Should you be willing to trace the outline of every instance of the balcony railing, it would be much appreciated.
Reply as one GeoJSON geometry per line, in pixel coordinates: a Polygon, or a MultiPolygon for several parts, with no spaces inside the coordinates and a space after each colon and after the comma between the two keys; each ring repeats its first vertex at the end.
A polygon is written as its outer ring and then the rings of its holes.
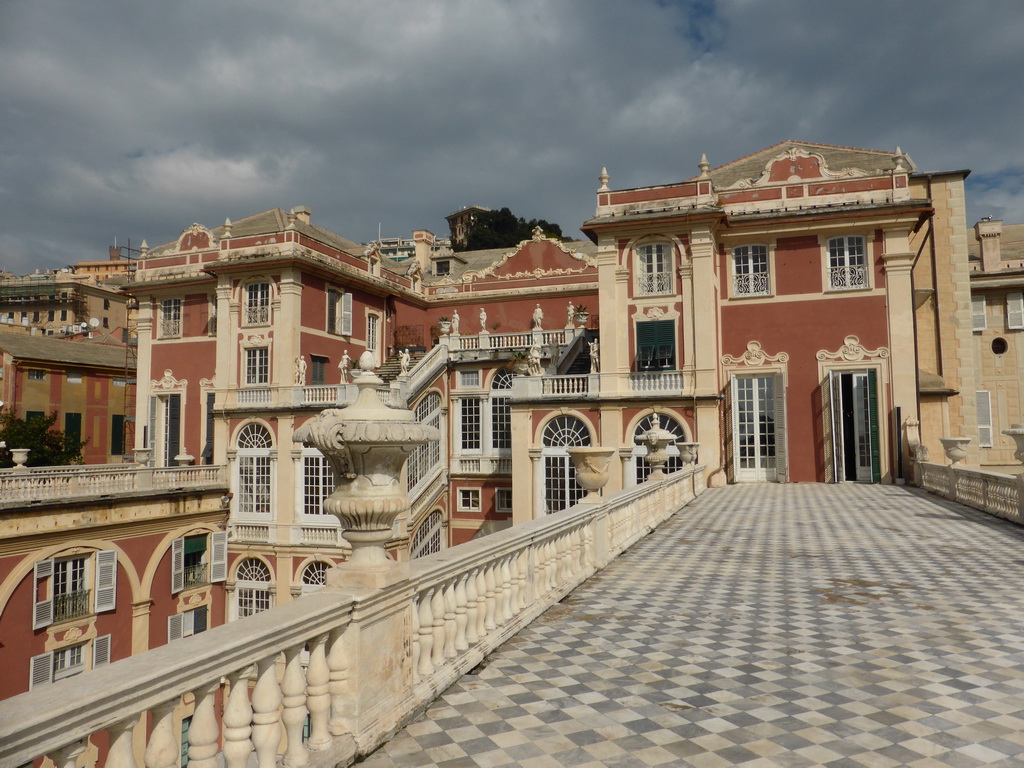
{"type": "Polygon", "coordinates": [[[831,290],[839,291],[864,289],[869,288],[867,266],[853,266],[829,267],[829,286],[831,290]]]}
{"type": "Polygon", "coordinates": [[[453,471],[465,474],[482,474],[490,476],[497,475],[511,475],[511,458],[501,457],[459,457],[454,460],[453,471]]]}
{"type": "Polygon", "coordinates": [[[200,490],[227,486],[225,467],[219,465],[154,468],[119,464],[115,465],[102,465],[31,468],[27,471],[0,470],[0,509],[13,506],[23,507],[27,503],[35,503],[127,494],[153,493],[187,489],[200,490]]]}
{"type": "Polygon", "coordinates": [[[659,371],[657,372],[631,372],[629,380],[630,386],[630,391],[637,394],[652,393],[682,394],[687,386],[688,374],[682,371],[659,371]]]}
{"type": "Polygon", "coordinates": [[[162,319],[159,324],[159,338],[176,338],[181,336],[181,319],[162,319]]]}
{"type": "Polygon", "coordinates": [[[476,335],[453,335],[444,337],[444,343],[448,344],[452,351],[469,351],[486,349],[510,351],[527,349],[535,344],[560,346],[570,343],[575,336],[582,333],[582,329],[572,328],[550,330],[538,330],[510,333],[484,333],[476,335]]]}
{"type": "Polygon", "coordinates": [[[734,275],[734,295],[738,297],[759,296],[765,296],[770,295],[771,290],[770,285],[770,281],[768,273],[751,273],[747,274],[738,274],[734,275]]]}
{"type": "Polygon", "coordinates": [[[270,310],[269,306],[248,306],[245,311],[245,325],[251,326],[258,325],[268,325],[270,321],[270,310]]]}
{"type": "Polygon", "coordinates": [[[384,588],[349,590],[328,586],[280,606],[0,702],[0,765],[22,765],[46,755],[62,766],[72,764],[95,733],[111,746],[106,765],[143,764],[134,744],[136,731],[147,755],[177,756],[181,744],[174,715],[184,696],[195,702],[188,737],[190,758],[210,764],[246,765],[255,751],[259,765],[349,765],[357,755],[367,754],[482,659],[704,490],[703,467],[690,467],[660,479],[514,527],[403,565],[408,576],[384,588]],[[308,715],[308,739],[302,738],[308,715]]]}
{"type": "Polygon", "coordinates": [[[92,612],[91,590],[85,589],[77,591],[53,596],[53,619],[55,623],[73,619],[88,615],[92,612]]]}
{"type": "Polygon", "coordinates": [[[917,483],[924,489],[971,507],[1020,524],[1024,524],[1024,476],[1005,474],[924,462],[914,465],[918,472],[917,483]]]}
{"type": "Polygon", "coordinates": [[[209,583],[207,565],[202,563],[184,567],[184,586],[186,589],[204,585],[209,583]]]}

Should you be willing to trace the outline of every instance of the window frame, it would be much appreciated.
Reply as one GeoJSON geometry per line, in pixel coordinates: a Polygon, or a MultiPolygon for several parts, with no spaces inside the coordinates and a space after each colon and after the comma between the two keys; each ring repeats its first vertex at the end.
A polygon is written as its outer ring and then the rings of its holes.
{"type": "Polygon", "coordinates": [[[634,281],[636,296],[660,296],[671,295],[674,291],[674,282],[673,271],[675,250],[672,242],[667,240],[653,240],[633,245],[635,272],[634,281]]]}
{"type": "Polygon", "coordinates": [[[971,296],[972,328],[972,332],[981,332],[986,330],[988,326],[987,320],[988,314],[988,305],[986,293],[978,293],[971,296]]]}
{"type": "Polygon", "coordinates": [[[178,296],[161,300],[159,307],[158,334],[158,339],[182,338],[182,319],[183,299],[178,296]]]}
{"type": "Polygon", "coordinates": [[[831,293],[845,293],[873,289],[872,260],[870,254],[870,241],[867,236],[860,234],[844,234],[826,238],[824,242],[824,255],[823,262],[825,291],[831,293]],[[850,248],[853,241],[860,241],[861,253],[852,253],[850,248]],[[851,263],[853,257],[858,257],[863,261],[859,264],[851,263]],[[863,270],[863,276],[857,276],[854,270],[863,270]],[[837,279],[840,275],[844,275],[841,280],[837,279]]]}
{"type": "Polygon", "coordinates": [[[242,327],[257,327],[271,325],[272,286],[270,281],[260,279],[247,282],[243,287],[243,299],[244,305],[242,315],[242,327]]]}
{"type": "Polygon", "coordinates": [[[270,384],[270,351],[269,346],[254,346],[244,348],[244,386],[253,386],[264,387],[270,384]]]}
{"type": "Polygon", "coordinates": [[[773,260],[773,250],[772,245],[758,242],[734,246],[730,251],[731,297],[739,299],[771,297],[774,293],[774,284],[772,264],[773,260]],[[740,285],[742,281],[750,284],[750,290],[741,290],[740,285]],[[754,271],[754,267],[763,259],[763,270],[754,271]],[[740,272],[740,259],[744,259],[744,268],[748,271],[740,272]],[[754,253],[755,249],[763,249],[763,254],[754,253]],[[745,281],[740,278],[747,278],[745,281]]]}
{"type": "Polygon", "coordinates": [[[482,489],[479,487],[459,487],[457,494],[457,509],[461,512],[473,512],[478,513],[482,511],[482,489]]]}

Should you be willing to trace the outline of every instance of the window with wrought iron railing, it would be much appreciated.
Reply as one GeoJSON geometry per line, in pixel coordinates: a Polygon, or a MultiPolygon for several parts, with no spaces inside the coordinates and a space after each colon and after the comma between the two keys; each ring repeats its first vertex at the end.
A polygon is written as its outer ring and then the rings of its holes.
{"type": "Polygon", "coordinates": [[[251,283],[246,286],[245,325],[267,325],[270,321],[270,284],[265,282],[251,283]]]}
{"type": "Polygon", "coordinates": [[[181,336],[182,332],[182,300],[179,298],[164,299],[161,304],[159,327],[159,334],[160,338],[176,338],[181,336]]]}
{"type": "Polygon", "coordinates": [[[666,243],[650,243],[637,247],[637,293],[641,295],[657,295],[671,293],[672,288],[671,273],[671,246],[666,243]]]}
{"type": "Polygon", "coordinates": [[[733,295],[739,297],[770,295],[771,290],[767,247],[762,245],[750,245],[733,248],[733,295]]]}
{"type": "Polygon", "coordinates": [[[853,290],[870,288],[864,238],[860,236],[843,236],[829,239],[828,244],[829,255],[828,286],[830,290],[853,290]]]}
{"type": "Polygon", "coordinates": [[[73,619],[88,615],[92,612],[91,589],[82,589],[77,591],[53,595],[53,619],[54,623],[73,619]]]}

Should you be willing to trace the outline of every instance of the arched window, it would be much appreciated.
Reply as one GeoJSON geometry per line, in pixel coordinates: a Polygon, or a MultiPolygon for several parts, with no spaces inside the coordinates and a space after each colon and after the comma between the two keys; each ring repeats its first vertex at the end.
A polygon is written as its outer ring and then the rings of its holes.
{"type": "Polygon", "coordinates": [[[321,561],[315,561],[308,564],[303,570],[301,578],[304,587],[318,587],[326,584],[326,573],[330,567],[329,564],[321,561]]]}
{"type": "MultiPolygon", "coordinates": [[[[644,482],[653,470],[645,458],[648,452],[646,445],[636,443],[636,439],[653,428],[661,428],[670,432],[676,437],[676,443],[687,442],[686,434],[682,425],[670,416],[663,414],[651,414],[639,420],[634,431],[634,447],[632,455],[635,466],[635,480],[637,484],[644,482]]],[[[684,466],[679,454],[678,446],[674,444],[668,447],[669,458],[664,470],[668,474],[679,470],[684,466]]]]}
{"type": "Polygon", "coordinates": [[[491,411],[491,430],[492,448],[497,449],[511,449],[511,414],[509,393],[512,387],[512,373],[506,369],[501,369],[493,378],[491,385],[492,394],[490,399],[491,411]]]}
{"type": "Polygon", "coordinates": [[[272,439],[268,430],[260,424],[250,423],[243,428],[238,437],[237,444],[238,486],[238,515],[261,518],[270,516],[271,510],[271,455],[272,439]]]}
{"type": "Polygon", "coordinates": [[[247,558],[239,564],[236,574],[236,614],[239,619],[267,610],[271,607],[271,574],[267,565],[257,558],[247,558]]]}
{"type": "Polygon", "coordinates": [[[575,481],[575,469],[566,449],[570,447],[590,445],[590,433],[585,424],[578,418],[563,415],[552,419],[545,427],[542,438],[544,465],[544,504],[546,513],[561,511],[573,505],[587,493],[575,481]]]}
{"type": "Polygon", "coordinates": [[[443,549],[443,514],[439,511],[432,511],[411,538],[410,549],[410,558],[416,558],[439,552],[443,549]]]}
{"type": "MultiPolygon", "coordinates": [[[[416,447],[409,457],[407,464],[407,490],[411,491],[421,480],[429,475],[431,471],[440,461],[440,442],[434,441],[416,447]]],[[[435,391],[426,395],[415,408],[414,416],[418,423],[432,426],[440,430],[441,424],[441,398],[435,391]]]]}

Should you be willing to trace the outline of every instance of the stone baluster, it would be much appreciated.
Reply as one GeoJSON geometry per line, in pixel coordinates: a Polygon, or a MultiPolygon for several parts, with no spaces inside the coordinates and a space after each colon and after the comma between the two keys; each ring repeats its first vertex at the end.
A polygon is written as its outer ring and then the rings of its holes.
{"type": "Polygon", "coordinates": [[[495,621],[495,601],[496,589],[494,568],[494,564],[488,564],[485,569],[485,580],[486,586],[485,601],[486,605],[485,620],[484,624],[485,630],[489,633],[497,628],[495,621]]]}
{"type": "Polygon", "coordinates": [[[431,599],[431,612],[433,617],[432,628],[433,643],[431,660],[435,669],[443,666],[445,656],[444,601],[444,589],[442,584],[434,592],[431,599]]]}
{"type": "Polygon", "coordinates": [[[517,616],[523,608],[519,569],[519,565],[522,555],[522,551],[510,556],[509,563],[511,581],[510,596],[510,607],[513,616],[517,616]]]}
{"type": "Polygon", "coordinates": [[[478,625],[478,606],[477,579],[478,569],[473,569],[467,576],[465,582],[466,604],[466,619],[465,638],[468,645],[471,646],[475,645],[480,639],[477,629],[478,625]]]}
{"type": "Polygon", "coordinates": [[[301,660],[304,645],[296,645],[285,650],[285,669],[281,684],[282,703],[283,707],[281,718],[287,739],[283,762],[284,768],[301,768],[308,763],[308,753],[302,741],[303,730],[308,712],[306,705],[306,682],[301,660]]]}
{"type": "Polygon", "coordinates": [[[109,747],[105,768],[137,768],[133,743],[134,739],[134,730],[139,721],[138,717],[132,717],[115,724],[108,729],[109,747]]]}
{"type": "Polygon", "coordinates": [[[477,599],[477,633],[478,639],[482,639],[487,635],[486,622],[486,566],[481,566],[477,571],[476,579],[477,599]]]}
{"type": "Polygon", "coordinates": [[[546,593],[552,591],[556,585],[558,576],[557,569],[556,545],[554,541],[548,540],[545,545],[546,553],[546,562],[545,567],[547,575],[546,593]]]}
{"type": "Polygon", "coordinates": [[[432,658],[433,638],[433,615],[431,607],[433,594],[433,589],[428,589],[419,596],[418,617],[420,645],[419,672],[421,679],[431,675],[434,670],[432,658]]]}
{"type": "Polygon", "coordinates": [[[230,676],[229,681],[230,686],[223,715],[224,741],[222,751],[227,768],[245,768],[252,752],[251,732],[252,710],[249,699],[249,680],[248,669],[237,672],[230,676]]]}
{"type": "Polygon", "coordinates": [[[281,689],[277,679],[277,654],[260,660],[258,664],[257,681],[252,693],[252,704],[253,712],[251,737],[257,757],[257,768],[277,768],[277,751],[281,735],[280,710],[282,699],[281,689]]]}
{"type": "Polygon", "coordinates": [[[464,651],[469,648],[466,636],[467,620],[467,597],[466,590],[467,574],[461,574],[455,581],[454,597],[455,603],[455,630],[454,647],[457,652],[464,651]]]}
{"type": "Polygon", "coordinates": [[[582,535],[581,550],[581,567],[589,571],[593,565],[592,549],[593,545],[593,520],[583,526],[581,530],[582,535]]]}
{"type": "Polygon", "coordinates": [[[501,569],[502,559],[498,559],[491,565],[494,579],[494,622],[496,626],[501,626],[504,622],[503,610],[504,594],[504,586],[501,569]]]}
{"type": "Polygon", "coordinates": [[[455,620],[456,611],[455,592],[455,580],[453,579],[446,584],[444,590],[444,622],[445,638],[444,655],[445,659],[450,659],[456,657],[455,639],[457,631],[455,620]]]}
{"type": "Polygon", "coordinates": [[[520,552],[516,560],[517,566],[517,582],[518,602],[517,613],[522,611],[529,605],[528,588],[528,578],[529,550],[520,552]]]}
{"type": "Polygon", "coordinates": [[[411,642],[411,667],[413,683],[419,682],[421,678],[419,670],[419,664],[421,649],[420,643],[419,600],[419,595],[414,593],[412,603],[410,620],[411,642]]]}
{"type": "Polygon", "coordinates": [[[217,757],[219,750],[220,728],[215,712],[215,702],[220,685],[219,681],[199,688],[194,691],[195,704],[191,722],[188,732],[188,765],[193,768],[217,768],[219,764],[217,757]]]}
{"type": "Polygon", "coordinates": [[[331,710],[329,729],[333,738],[350,732],[349,722],[351,693],[350,684],[351,661],[349,650],[349,640],[346,627],[338,629],[332,630],[329,637],[326,658],[329,674],[329,687],[331,710]]]}
{"type": "Polygon", "coordinates": [[[85,752],[87,745],[86,740],[80,740],[61,748],[55,750],[49,755],[54,764],[55,768],[76,768],[77,762],[80,756],[85,752]]]}
{"type": "Polygon", "coordinates": [[[152,708],[152,729],[147,746],[144,753],[144,761],[146,768],[175,768],[179,762],[180,750],[180,742],[174,731],[174,710],[180,700],[176,698],[152,708]]]}
{"type": "Polygon", "coordinates": [[[311,648],[309,662],[306,672],[306,704],[310,717],[310,734],[307,744],[308,749],[318,751],[326,749],[332,742],[329,728],[330,700],[329,688],[330,680],[330,671],[326,658],[326,647],[328,635],[324,634],[315,639],[311,648]]]}
{"type": "Polygon", "coordinates": [[[557,563],[556,568],[556,582],[559,586],[567,579],[567,557],[568,549],[565,535],[559,535],[555,541],[557,563]]]}
{"type": "Polygon", "coordinates": [[[501,603],[502,613],[502,623],[506,623],[511,620],[513,616],[512,607],[512,593],[513,581],[510,566],[510,556],[501,559],[501,563],[502,599],[501,603]]]}
{"type": "Polygon", "coordinates": [[[582,536],[583,526],[572,529],[571,536],[573,546],[572,550],[573,554],[572,563],[573,561],[573,575],[579,573],[582,567],[583,563],[582,551],[583,547],[583,540],[582,536]]]}

